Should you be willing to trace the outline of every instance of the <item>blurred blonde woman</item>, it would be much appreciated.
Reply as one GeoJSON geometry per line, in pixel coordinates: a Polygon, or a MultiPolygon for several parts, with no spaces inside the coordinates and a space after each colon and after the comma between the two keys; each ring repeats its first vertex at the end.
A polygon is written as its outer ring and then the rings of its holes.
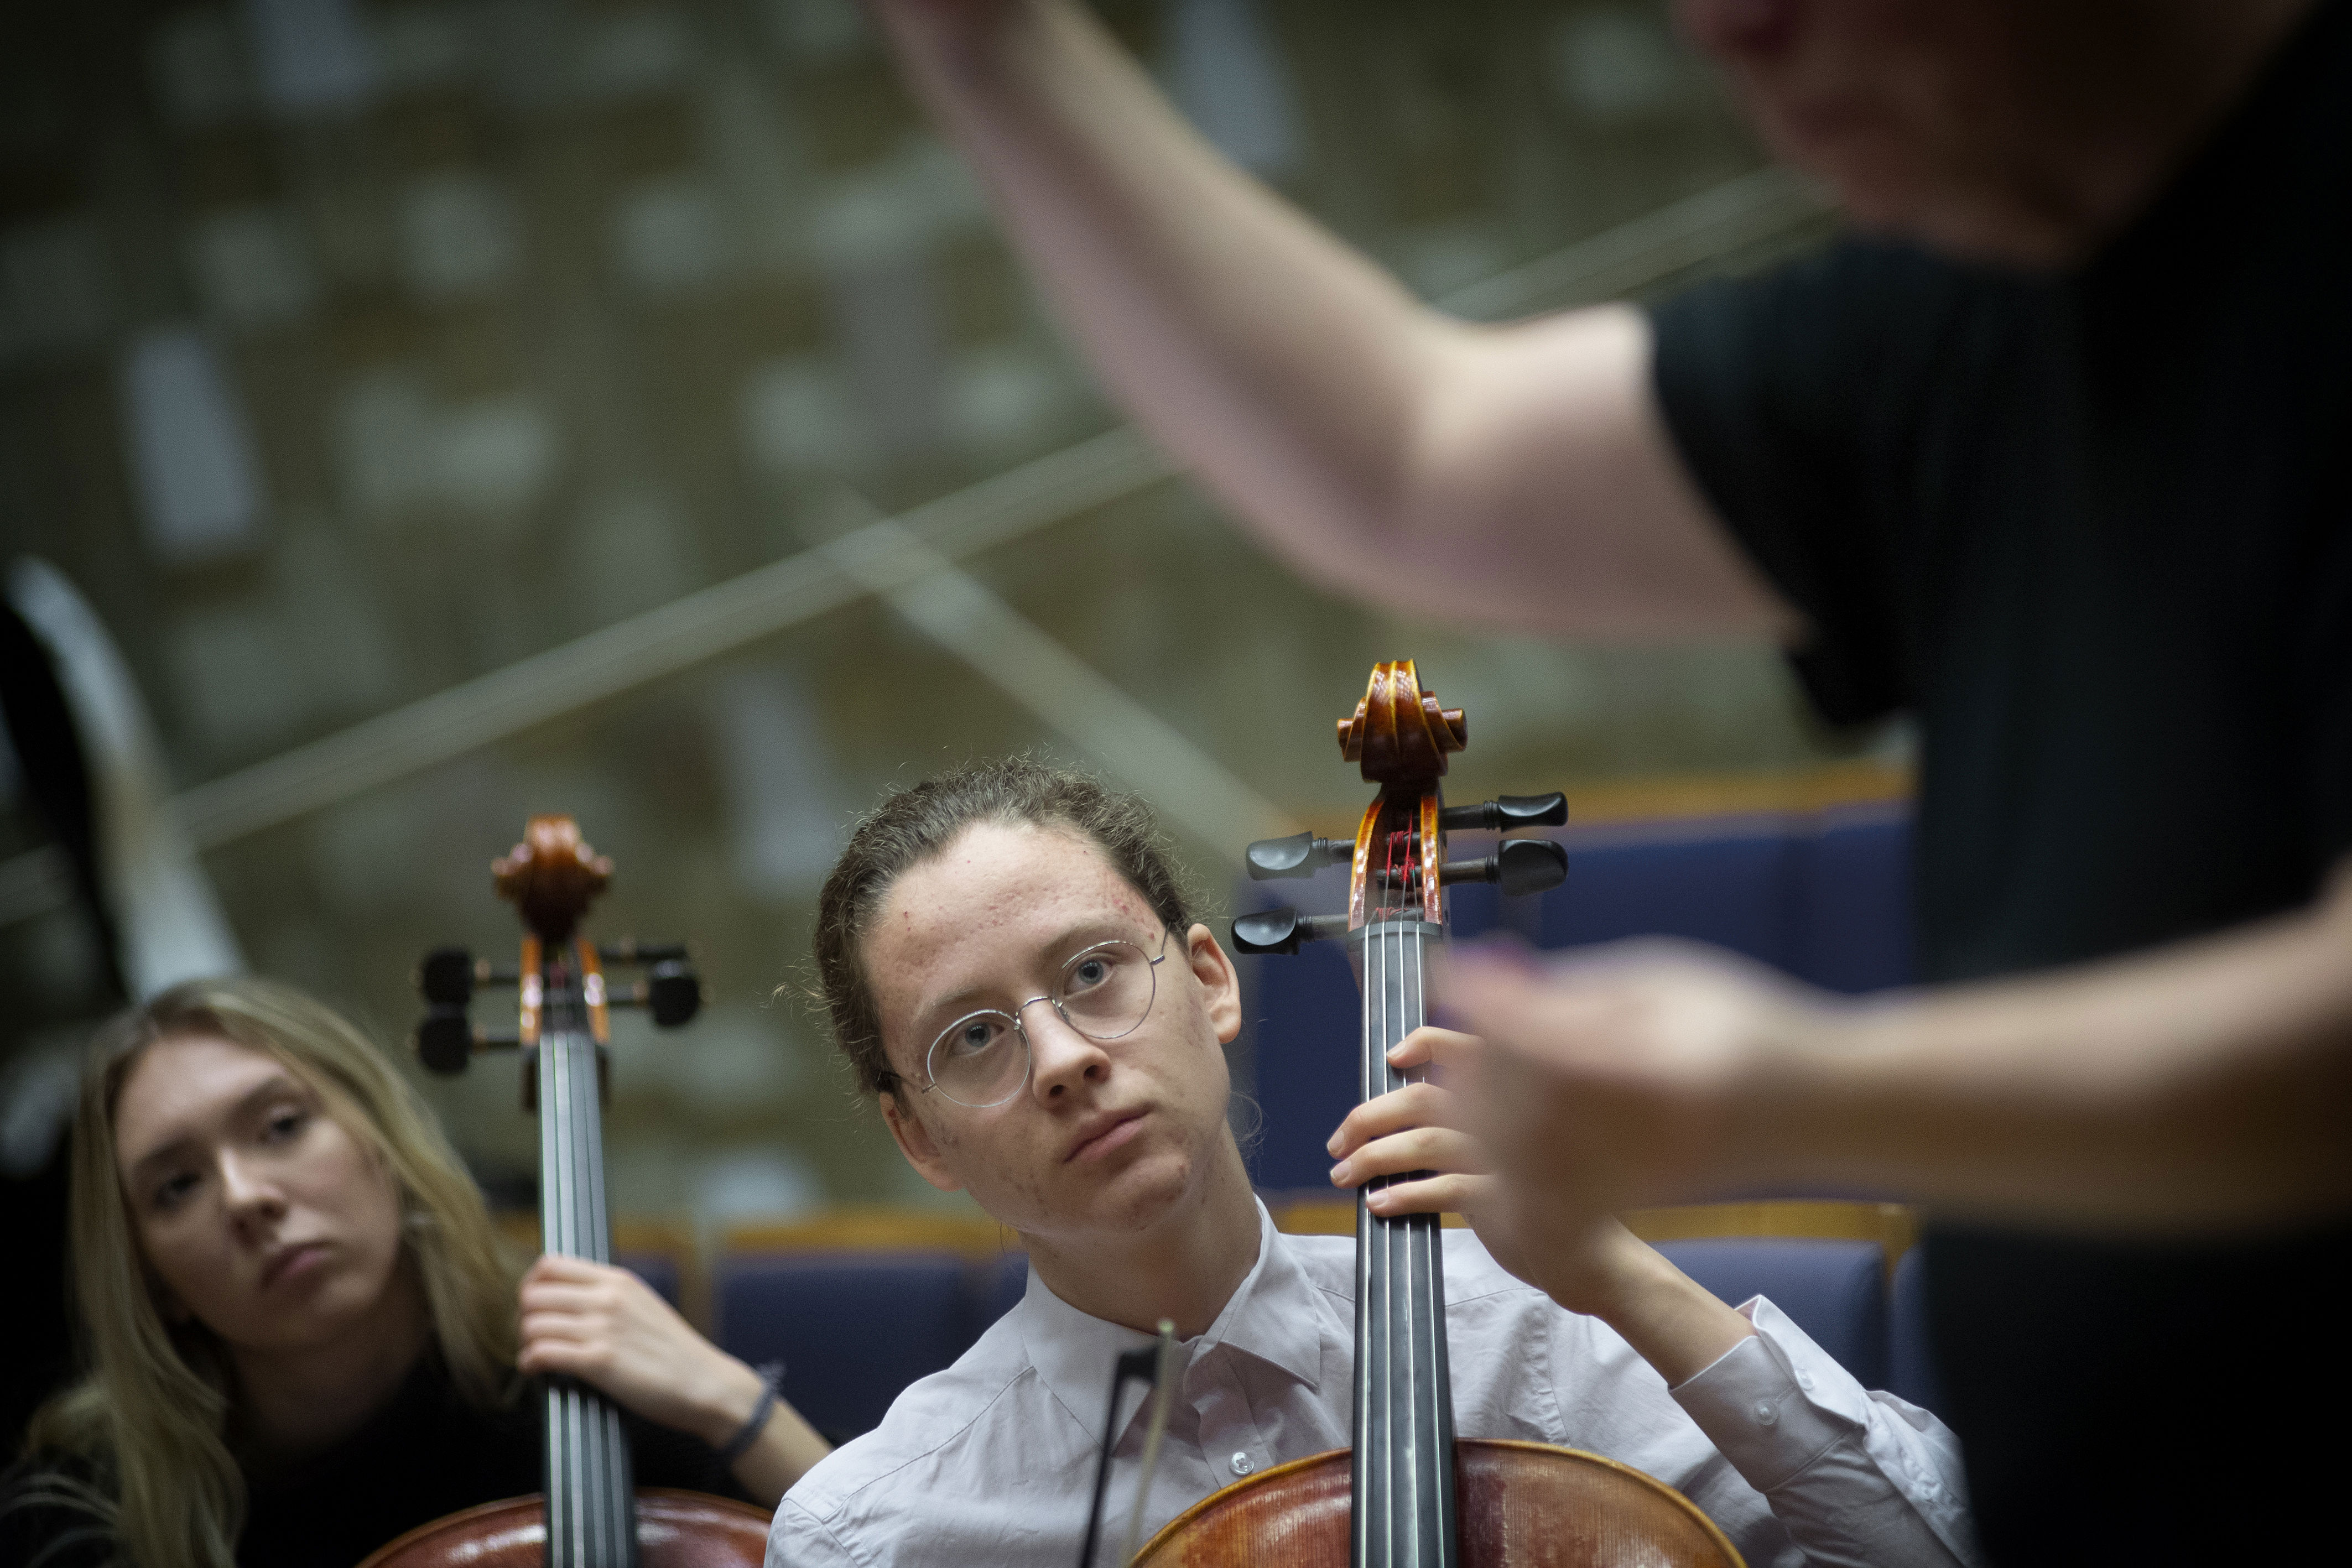
{"type": "Polygon", "coordinates": [[[74,1125],[69,1228],[89,1374],[36,1414],[23,1459],[0,1489],[0,1563],[208,1568],[348,1565],[406,1529],[462,1507],[540,1490],[539,1401],[519,1397],[527,1375],[568,1374],[593,1384],[629,1413],[639,1483],[733,1492],[769,1507],[828,1447],[751,1369],[709,1343],[632,1274],[573,1259],[541,1258],[520,1277],[503,1260],[481,1197],[422,1098],[363,1035],[331,1009],[283,984],[243,978],[184,983],[115,1020],[92,1042],[74,1125]]]}

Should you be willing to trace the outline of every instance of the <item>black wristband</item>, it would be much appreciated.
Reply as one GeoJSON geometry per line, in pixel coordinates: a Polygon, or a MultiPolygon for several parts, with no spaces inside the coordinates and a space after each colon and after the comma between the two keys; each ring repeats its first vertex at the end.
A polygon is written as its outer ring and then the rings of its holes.
{"type": "Polygon", "coordinates": [[[718,1453],[722,1464],[730,1466],[756,1442],[772,1416],[776,1402],[776,1396],[772,1388],[763,1385],[761,1396],[751,1416],[744,1424],[718,1453]]]}

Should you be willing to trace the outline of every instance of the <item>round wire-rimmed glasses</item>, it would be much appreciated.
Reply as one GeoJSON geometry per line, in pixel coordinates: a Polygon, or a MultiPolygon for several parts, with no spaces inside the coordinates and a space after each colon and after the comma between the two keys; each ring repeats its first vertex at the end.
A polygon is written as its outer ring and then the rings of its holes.
{"type": "Polygon", "coordinates": [[[1074,1031],[1099,1043],[1118,1040],[1142,1025],[1156,995],[1156,969],[1164,958],[1168,932],[1163,929],[1158,956],[1147,953],[1138,943],[1119,940],[1093,944],[1066,961],[1052,991],[1024,1000],[1010,1010],[982,1009],[954,1019],[933,1041],[925,1058],[926,1093],[937,1091],[943,1098],[968,1108],[983,1109],[1004,1103],[1019,1094],[1029,1080],[1033,1051],[1020,1015],[1036,1002],[1049,1002],[1074,1031]]]}

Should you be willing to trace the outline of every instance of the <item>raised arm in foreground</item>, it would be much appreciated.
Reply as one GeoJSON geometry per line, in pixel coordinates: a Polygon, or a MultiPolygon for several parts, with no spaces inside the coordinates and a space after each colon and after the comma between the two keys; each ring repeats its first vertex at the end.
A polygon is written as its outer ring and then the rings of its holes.
{"type": "Polygon", "coordinates": [[[2031,1226],[2137,1233],[2183,1233],[2302,1223],[2352,1208],[2352,874],[2350,861],[2308,909],[2212,936],[2067,971],[1853,1005],[1801,990],[1732,960],[1631,945],[1549,970],[1474,952],[1455,961],[1444,995],[1452,1012],[1487,1039],[1468,1120],[1493,1153],[1508,1207],[1549,1216],[1566,1237],[1575,1217],[1762,1186],[1832,1185],[1913,1198],[1951,1213],[2031,1226]]]}
{"type": "Polygon", "coordinates": [[[1413,608],[1536,631],[1607,637],[1788,633],[1795,617],[1737,550],[1684,476],[1653,404],[1646,323],[1633,309],[1606,307],[1499,329],[1472,328],[1426,310],[1389,277],[1226,162],[1184,123],[1086,10],[1065,0],[881,0],[877,6],[918,91],[979,170],[1008,229],[1116,398],[1303,571],[1336,588],[1395,602],[1410,580],[1413,608]]]}

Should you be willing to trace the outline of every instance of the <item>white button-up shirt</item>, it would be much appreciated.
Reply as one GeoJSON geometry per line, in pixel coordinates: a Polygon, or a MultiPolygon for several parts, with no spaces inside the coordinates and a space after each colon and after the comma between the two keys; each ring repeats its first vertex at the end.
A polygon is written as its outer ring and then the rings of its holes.
{"type": "MultiPolygon", "coordinates": [[[[1976,1563],[1957,1438],[1932,1415],[1885,1393],[1869,1393],[1762,1297],[1741,1307],[1758,1333],[1675,1390],[1600,1320],[1567,1312],[1500,1268],[1468,1230],[1445,1231],[1446,1316],[1457,1437],[1526,1439],[1600,1452],[1676,1487],[1721,1527],[1751,1565],[1976,1563]]],[[[775,1512],[765,1568],[1071,1564],[1081,1544],[1115,1359],[1149,1337],[1079,1312],[1056,1298],[1032,1270],[1024,1298],[950,1368],[908,1386],[876,1430],[845,1445],[802,1477],[775,1512]]],[[[1144,1511],[1146,1533],[1239,1477],[1350,1442],[1354,1239],[1280,1234],[1262,1207],[1259,1259],[1208,1332],[1180,1345],[1178,1388],[1144,1511]]],[[[1143,1390],[1131,1383],[1122,1406],[1098,1562],[1115,1563],[1133,1509],[1145,1428],[1143,1390]]]]}

